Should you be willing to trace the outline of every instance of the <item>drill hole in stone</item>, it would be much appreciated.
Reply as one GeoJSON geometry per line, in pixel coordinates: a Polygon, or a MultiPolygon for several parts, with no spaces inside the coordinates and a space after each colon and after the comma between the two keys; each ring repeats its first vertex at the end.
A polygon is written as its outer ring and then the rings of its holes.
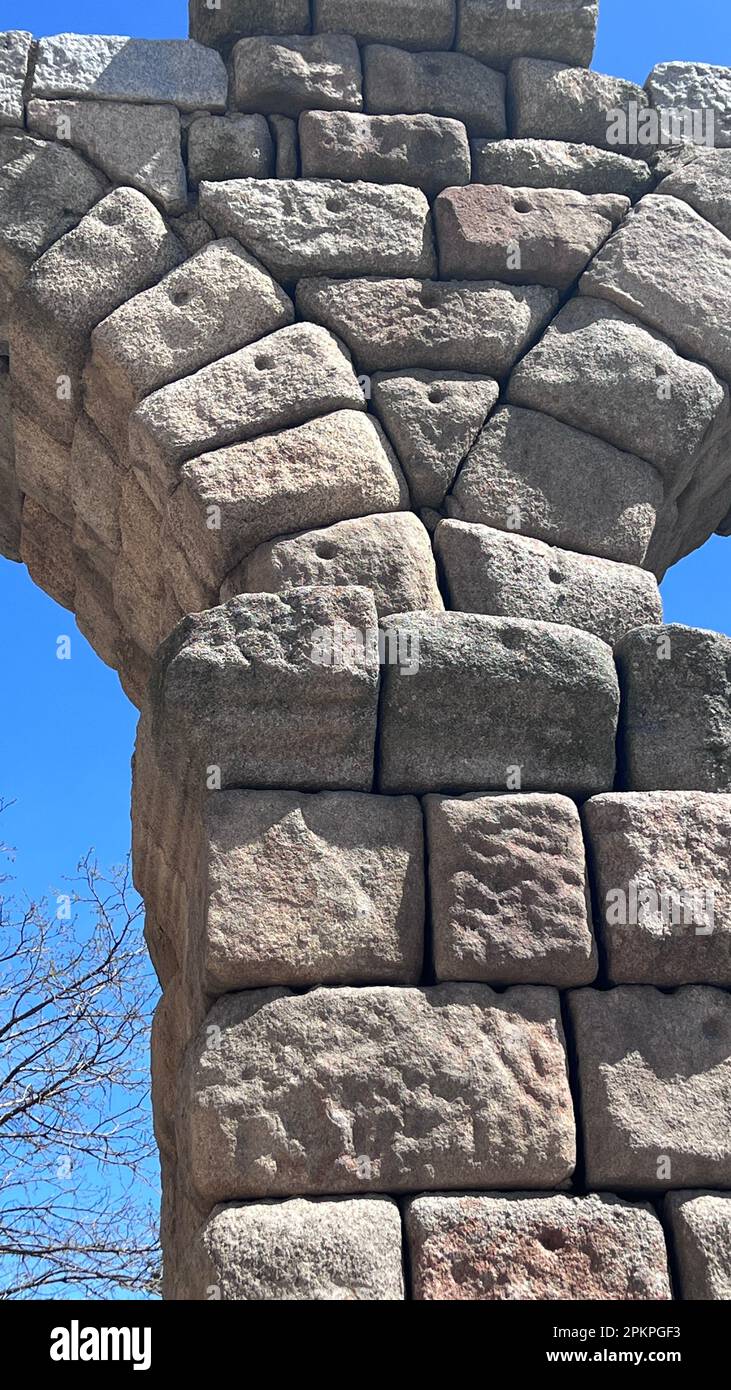
{"type": "Polygon", "coordinates": [[[437,307],[440,299],[438,286],[431,282],[423,285],[420,294],[420,301],[423,308],[430,309],[437,307]]]}
{"type": "Polygon", "coordinates": [[[171,304],[175,307],[182,307],[190,302],[193,293],[188,289],[180,288],[171,292],[169,297],[171,304]]]}
{"type": "Polygon", "coordinates": [[[337,548],[332,542],[322,541],[315,546],[315,553],[317,558],[328,561],[335,559],[337,552],[337,548]]]}
{"type": "Polygon", "coordinates": [[[256,370],[261,371],[270,370],[274,364],[274,360],[272,356],[268,354],[258,354],[254,359],[254,366],[256,370]]]}
{"type": "Polygon", "coordinates": [[[432,386],[428,393],[428,401],[432,404],[442,404],[447,398],[447,392],[444,387],[432,386]]]}
{"type": "Polygon", "coordinates": [[[562,575],[561,571],[554,567],[551,567],[548,576],[551,583],[559,584],[562,582],[562,575]]]}
{"type": "Polygon", "coordinates": [[[530,213],[533,209],[530,203],[525,199],[517,199],[514,204],[514,209],[517,213],[524,214],[530,213]]]}

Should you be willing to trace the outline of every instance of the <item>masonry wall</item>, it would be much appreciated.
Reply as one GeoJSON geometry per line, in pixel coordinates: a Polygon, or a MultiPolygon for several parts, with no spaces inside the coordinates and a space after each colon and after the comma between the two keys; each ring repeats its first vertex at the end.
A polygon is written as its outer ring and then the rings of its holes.
{"type": "Polygon", "coordinates": [[[191,40],[162,42],[81,36],[0,35],[0,543],[76,620],[141,709],[133,802],[135,880],[146,901],[148,943],[163,990],[153,1035],[153,1099],[164,1186],[162,1222],[167,1297],[186,1299],[650,1299],[731,1297],[731,639],[663,622],[658,582],[670,564],[731,525],[729,386],[731,378],[731,70],[674,62],[657,68],[644,88],[590,71],[597,14],[593,0],[388,0],[223,0],[218,10],[191,0],[191,40]]]}

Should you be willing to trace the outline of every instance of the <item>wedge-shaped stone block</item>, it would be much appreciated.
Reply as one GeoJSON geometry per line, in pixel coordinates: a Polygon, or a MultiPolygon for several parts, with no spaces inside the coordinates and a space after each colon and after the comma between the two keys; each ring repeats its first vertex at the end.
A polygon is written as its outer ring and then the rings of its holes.
{"type": "Polygon", "coordinates": [[[610,983],[651,984],[666,987],[693,984],[731,985],[731,796],[686,792],[606,794],[588,801],[582,811],[594,870],[598,910],[597,928],[603,937],[610,983]]]}
{"type": "Polygon", "coordinates": [[[599,254],[581,279],[580,292],[610,301],[671,339],[681,351],[708,364],[726,380],[731,379],[731,325],[727,311],[731,292],[731,241],[691,208],[676,198],[651,195],[642,199],[621,228],[599,254]]]}
{"type": "Polygon", "coordinates": [[[456,47],[500,67],[506,67],[515,58],[528,53],[538,58],[555,59],[588,67],[593,55],[598,17],[598,0],[563,0],[557,5],[554,0],[522,0],[518,6],[507,6],[503,0],[460,0],[456,47]]]}
{"type": "Polygon", "coordinates": [[[673,197],[687,203],[698,213],[727,237],[731,239],[731,148],[713,149],[691,146],[681,152],[674,150],[660,165],[660,170],[668,170],[657,187],[657,194],[673,197]]]}
{"type": "Polygon", "coordinates": [[[342,33],[335,35],[317,35],[310,37],[256,37],[241,39],[234,48],[231,61],[231,106],[243,112],[297,116],[306,109],[362,111],[362,70],[359,50],[354,38],[342,33]]]}
{"type": "Polygon", "coordinates": [[[217,8],[210,7],[205,0],[189,0],[189,32],[191,37],[226,54],[240,37],[256,35],[288,35],[308,33],[310,28],[310,0],[231,0],[217,8]]]}
{"type": "Polygon", "coordinates": [[[223,1206],[215,1210],[181,1261],[183,1273],[176,1297],[202,1301],[210,1298],[212,1288],[223,1301],[400,1301],[404,1299],[401,1223],[398,1205],[385,1197],[332,1200],[295,1199],[288,1202],[223,1206]]]}
{"type": "Polygon", "coordinates": [[[130,413],[143,397],[285,326],[295,318],[292,302],[267,271],[233,239],[211,242],[152,287],[127,301],[93,331],[91,355],[84,374],[86,408],[101,430],[119,448],[125,448],[130,413]]]}
{"type": "Polygon", "coordinates": [[[531,536],[565,549],[638,565],[643,564],[663,500],[662,478],[650,464],[539,412],[508,406],[497,409],[467,457],[446,504],[450,517],[531,536]]]}
{"type": "Polygon", "coordinates": [[[686,1301],[731,1301],[731,1194],[699,1191],[670,1193],[665,1200],[665,1212],[679,1275],[681,1297],[686,1301]]]}
{"type": "Polygon", "coordinates": [[[305,112],[299,118],[299,134],[303,177],[393,183],[418,187],[431,198],[446,188],[469,183],[471,175],[471,156],[466,130],[461,122],[432,115],[367,115],[344,112],[305,112]]]}
{"type": "Polygon", "coordinates": [[[496,984],[550,984],[561,988],[593,982],[597,971],[597,957],[590,919],[589,893],[581,825],[575,804],[567,798],[554,795],[526,794],[452,799],[429,796],[425,800],[429,855],[430,894],[434,967],[437,980],[478,980],[496,984]]]}
{"type": "Polygon", "coordinates": [[[206,1203],[233,1198],[388,1190],[392,1192],[483,1186],[566,1185],[573,1169],[575,1136],[558,994],[551,989],[517,988],[498,995],[485,986],[455,985],[424,989],[366,988],[321,989],[296,998],[274,990],[226,996],[215,1005],[189,1052],[182,1084],[177,1130],[179,1147],[194,1190],[206,1203]]]}
{"type": "Polygon", "coordinates": [[[121,491],[124,473],[111,446],[103,437],[89,416],[83,413],[76,424],[72,446],[69,474],[69,493],[75,521],[75,539],[79,542],[76,532],[79,526],[90,532],[112,553],[118,553],[120,549],[119,515],[121,491]]]}
{"type": "Polygon", "coordinates": [[[517,138],[531,137],[572,142],[608,149],[616,153],[642,157],[648,153],[648,146],[639,142],[639,126],[643,111],[649,105],[646,93],[634,83],[577,67],[566,66],[560,63],[539,61],[529,57],[517,57],[511,66],[509,77],[509,103],[512,114],[511,134],[517,138]]]}
{"type": "Polygon", "coordinates": [[[331,334],[313,324],[294,324],[155,392],[139,405],[130,420],[130,452],[133,463],[165,493],[176,486],[180,464],[207,451],[306,422],[313,417],[342,409],[365,410],[365,399],[348,360],[331,334]]]}
{"type": "Polygon", "coordinates": [[[408,0],[314,0],[313,27],[318,32],[353,34],[359,42],[381,41],[385,44],[400,46],[411,50],[448,49],[452,46],[455,27],[455,0],[408,0]]]}
{"type": "Polygon", "coordinates": [[[357,585],[371,589],[380,616],[421,609],[443,611],[444,603],[438,587],[430,537],[422,522],[411,512],[392,512],[343,521],[331,526],[263,544],[224,582],[221,597],[226,598],[240,592],[281,592],[289,588],[312,585],[357,585]]]}
{"type": "Polygon", "coordinates": [[[399,370],[412,367],[484,374],[502,378],[542,331],[558,306],[558,292],[538,286],[513,287],[495,283],[422,281],[418,280],[364,278],[352,280],[319,279],[300,281],[297,291],[297,307],[303,316],[325,324],[342,337],[364,371],[399,370]]]}
{"type": "Polygon", "coordinates": [[[81,98],[123,102],[171,104],[184,111],[225,109],[227,97],[227,78],[225,66],[219,53],[190,40],[155,40],[115,36],[66,34],[40,38],[32,83],[32,98],[81,98]]]}
{"type": "Polygon", "coordinates": [[[607,992],[582,990],[569,995],[578,1059],[587,1184],[593,1187],[652,1190],[699,1186],[731,1187],[731,997],[719,989],[692,986],[668,995],[650,987],[621,987],[607,992]]]}
{"type": "Polygon", "coordinates": [[[424,869],[422,813],[417,798],[394,798],[335,792],[312,796],[291,792],[230,791],[209,800],[205,815],[206,907],[202,949],[205,988],[211,995],[275,985],[308,986],[320,984],[414,984],[420,979],[424,945],[424,869]]]}
{"type": "Polygon", "coordinates": [[[71,452],[69,446],[62,444],[45,430],[34,413],[33,403],[16,392],[13,410],[14,464],[17,481],[22,493],[31,496],[65,525],[72,527],[74,516],[70,496],[71,452]]]}
{"type": "Polygon", "coordinates": [[[0,126],[22,127],[24,123],[24,91],[30,60],[33,41],[31,32],[15,30],[0,33],[0,126]]]}
{"type": "Polygon", "coordinates": [[[614,786],[615,740],[619,695],[611,649],[597,638],[569,627],[532,621],[449,613],[399,615],[383,620],[387,657],[383,675],[380,786],[386,792],[498,790],[555,791],[579,797],[614,786]]]}
{"type": "Polygon", "coordinates": [[[585,1197],[523,1193],[508,1197],[496,1194],[418,1197],[406,1209],[406,1229],[412,1274],[413,1296],[418,1300],[461,1301],[666,1300],[672,1299],[663,1229],[652,1208],[593,1193],[585,1197]]]}
{"type": "Polygon", "coordinates": [[[507,135],[506,99],[506,81],[504,76],[465,54],[452,52],[416,53],[377,43],[368,45],[363,52],[365,105],[368,111],[379,115],[420,114],[426,112],[463,122],[470,135],[499,138],[507,135]]]}
{"type": "Polygon", "coordinates": [[[613,194],[589,196],[569,190],[512,188],[474,184],[466,188],[451,188],[439,195],[434,206],[441,275],[448,279],[502,280],[513,284],[545,284],[567,292],[631,206],[628,199],[613,194]]]}
{"type": "MultiPolygon", "coordinates": [[[[686,112],[691,114],[691,130],[693,130],[693,119],[700,124],[695,126],[704,141],[718,148],[731,148],[731,67],[676,61],[658,64],[649,75],[646,86],[652,104],[665,116],[684,117],[686,112]]],[[[683,133],[681,125],[680,138],[689,138],[683,133]]]]}
{"type": "Polygon", "coordinates": [[[624,637],[615,652],[622,691],[622,715],[620,731],[620,785],[631,791],[676,790],[731,793],[731,638],[718,633],[675,624],[664,627],[644,627],[624,637]]]}
{"type": "Polygon", "coordinates": [[[234,236],[281,280],[291,281],[306,275],[430,275],[436,268],[429,203],[421,191],[401,185],[382,186],[376,183],[305,180],[239,180],[200,184],[200,204],[204,216],[221,236],[234,236]]]}
{"type": "Polygon", "coordinates": [[[76,569],[71,530],[31,497],[25,496],[22,507],[20,556],[34,582],[64,608],[73,610],[75,597],[76,569]]]}
{"type": "Polygon", "coordinates": [[[662,604],[655,576],[636,567],[552,547],[543,541],[469,523],[445,521],[437,528],[435,549],[443,571],[450,607],[463,612],[563,623],[590,632],[612,646],[634,627],[662,621],[662,604]]]}
{"type": "Polygon", "coordinates": [[[511,403],[546,412],[572,426],[600,436],[621,449],[642,456],[661,471],[673,496],[683,489],[692,474],[696,459],[716,430],[728,430],[728,391],[706,367],[679,356],[668,342],[613,305],[598,300],[577,298],[567,303],[536,347],[515,369],[506,392],[511,403]]]}
{"type": "Polygon", "coordinates": [[[20,560],[20,541],[22,498],[18,485],[15,471],[13,430],[11,409],[10,383],[7,358],[0,356],[0,551],[6,558],[16,561],[20,560]]]}
{"type": "Polygon", "coordinates": [[[211,181],[245,178],[270,178],[274,173],[274,145],[268,123],[263,115],[245,115],[231,113],[226,116],[201,116],[193,121],[188,131],[188,170],[191,183],[196,187],[203,178],[211,181]]]}
{"type": "Polygon", "coordinates": [[[357,650],[344,649],[332,663],[324,660],[328,638],[338,627],[367,635],[377,629],[377,616],[371,595],[365,589],[295,589],[284,595],[248,595],[183,620],[158,653],[151,694],[157,759],[173,776],[188,777],[191,790],[203,799],[214,768],[220,789],[242,786],[259,789],[285,786],[300,790],[371,790],[379,680],[378,653],[367,641],[357,650]]]}
{"type": "Polygon", "coordinates": [[[377,374],[372,381],[373,404],[396,450],[409,483],[413,506],[440,508],[466,454],[476,440],[499,396],[499,385],[490,378],[452,372],[417,371],[377,374]]]}
{"type": "Polygon", "coordinates": [[[28,125],[30,130],[47,139],[60,139],[77,149],[114,183],[135,187],[160,204],[165,212],[171,215],[183,214],[187,207],[187,180],[181,152],[181,130],[179,114],[174,107],[159,105],[137,105],[99,101],[49,101],[34,99],[28,103],[28,125]]]}
{"type": "Polygon", "coordinates": [[[587,195],[615,193],[626,196],[633,200],[650,189],[653,181],[649,165],[644,161],[584,144],[553,140],[527,138],[521,139],[473,140],[473,176],[476,182],[514,187],[572,189],[587,195]]]}

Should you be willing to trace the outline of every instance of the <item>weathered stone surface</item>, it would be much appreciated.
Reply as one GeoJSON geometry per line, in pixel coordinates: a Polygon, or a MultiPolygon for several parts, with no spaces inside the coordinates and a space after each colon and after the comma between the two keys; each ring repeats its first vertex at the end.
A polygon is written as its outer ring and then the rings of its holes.
{"type": "Polygon", "coordinates": [[[0,32],[0,127],[8,126],[22,127],[24,122],[24,90],[33,42],[33,37],[30,32],[17,30],[0,32]]]}
{"type": "Polygon", "coordinates": [[[444,575],[451,608],[466,612],[562,623],[588,631],[612,646],[632,628],[662,621],[662,603],[654,575],[636,567],[549,546],[540,540],[479,525],[452,520],[443,522],[436,532],[435,548],[444,575]]]}
{"type": "Polygon", "coordinates": [[[615,651],[622,689],[621,771],[624,787],[632,791],[679,790],[731,793],[731,637],[674,623],[665,627],[644,627],[626,636],[615,651]]]}
{"type": "Polygon", "coordinates": [[[372,380],[373,404],[396,450],[408,481],[414,507],[440,507],[466,454],[477,438],[499,395],[499,386],[490,378],[450,372],[417,371],[378,374],[372,380]]]}
{"type": "Polygon", "coordinates": [[[81,527],[93,533],[97,540],[115,554],[120,548],[119,510],[123,472],[112,449],[86,413],[82,413],[77,421],[73,439],[69,472],[69,493],[74,515],[74,537],[78,545],[77,528],[81,527]]]}
{"type": "Polygon", "coordinates": [[[512,287],[494,283],[430,281],[364,278],[344,281],[325,278],[301,281],[297,289],[297,307],[303,316],[327,325],[347,343],[362,370],[372,371],[414,368],[458,371],[504,377],[519,356],[531,345],[557,308],[558,293],[540,286],[512,287]]]}
{"type": "Polygon", "coordinates": [[[587,195],[614,193],[624,195],[633,200],[652,188],[652,176],[648,163],[621,154],[586,145],[556,140],[527,138],[517,139],[477,140],[473,142],[473,176],[476,182],[526,188],[572,189],[587,195]]]}
{"type": "Polygon", "coordinates": [[[423,989],[370,988],[319,990],[295,998],[274,990],[230,995],[215,1004],[188,1055],[176,1133],[194,1189],[204,1201],[286,1194],[431,1190],[446,1187],[565,1185],[573,1170],[575,1137],[558,997],[554,990],[524,987],[497,994],[485,986],[452,985],[423,989]]]}
{"type": "Polygon", "coordinates": [[[28,103],[28,125],[30,130],[50,140],[61,139],[76,148],[114,183],[135,187],[160,204],[165,212],[172,215],[182,214],[187,208],[187,179],[181,153],[180,116],[174,107],[159,105],[136,105],[98,101],[49,101],[34,99],[28,103]]]}
{"type": "Polygon", "coordinates": [[[731,1193],[691,1191],[671,1193],[665,1198],[665,1214],[668,1222],[679,1275],[681,1297],[686,1301],[731,1300],[731,1193]]]}
{"type": "Polygon", "coordinates": [[[358,46],[352,37],[342,33],[335,35],[317,35],[310,37],[255,37],[243,39],[236,44],[232,56],[231,105],[244,112],[298,116],[301,111],[310,109],[359,111],[363,108],[361,62],[358,46]]]}
{"type": "Polygon", "coordinates": [[[64,608],[72,610],[74,605],[75,587],[75,560],[70,529],[44,508],[30,496],[25,496],[22,507],[20,556],[34,582],[64,608]]]}
{"type": "Polygon", "coordinates": [[[587,1183],[597,1188],[640,1189],[731,1185],[731,997],[719,989],[692,986],[668,995],[650,987],[621,987],[605,992],[584,989],[568,995],[577,1044],[587,1183]]]}
{"type": "Polygon", "coordinates": [[[226,54],[240,37],[256,35],[287,35],[308,33],[310,29],[310,0],[231,0],[217,9],[209,7],[205,0],[189,0],[189,32],[191,37],[226,54]]]}
{"type": "Polygon", "coordinates": [[[130,452],[133,462],[165,492],[175,485],[179,464],[205,452],[302,423],[316,416],[341,409],[365,410],[364,396],[345,354],[330,334],[316,325],[293,324],[154,393],[139,405],[130,420],[130,452]]]}
{"type": "Polygon", "coordinates": [[[676,150],[660,164],[660,171],[667,171],[656,190],[659,195],[674,197],[688,204],[727,237],[731,239],[731,148],[714,149],[692,146],[680,152],[676,150]]]}
{"type": "Polygon", "coordinates": [[[404,1297],[401,1222],[398,1205],[385,1197],[324,1201],[300,1199],[279,1203],[222,1206],[214,1211],[185,1258],[178,1296],[193,1300],[210,1299],[212,1289],[223,1301],[401,1301],[404,1297]]]}
{"type": "Polygon", "coordinates": [[[461,122],[432,115],[367,115],[344,112],[305,112],[299,118],[299,134],[303,177],[363,181],[398,184],[419,187],[431,198],[446,188],[469,183],[471,175],[471,155],[465,127],[461,122]]]}
{"type": "MultiPolygon", "coordinates": [[[[649,463],[536,411],[509,406],[497,409],[467,457],[446,505],[450,517],[534,537],[565,549],[636,565],[643,564],[663,498],[662,478],[649,463]]],[[[510,389],[519,376],[515,372],[510,389]]]]}
{"type": "Polygon", "coordinates": [[[313,27],[316,32],[345,33],[352,34],[360,42],[376,41],[413,50],[448,49],[452,46],[455,27],[455,0],[404,0],[314,0],[313,15],[313,27]]]}
{"type": "Polygon", "coordinates": [[[570,190],[554,189],[538,190],[473,184],[466,188],[450,188],[435,199],[435,218],[441,276],[448,279],[500,280],[516,284],[541,283],[567,292],[631,206],[626,198],[615,195],[587,196],[570,190]]]}
{"type": "Polygon", "coordinates": [[[323,636],[340,624],[366,634],[378,626],[372,595],[360,588],[311,588],[291,591],[284,595],[247,595],[184,620],[158,652],[151,690],[158,762],[190,780],[189,785],[202,800],[211,766],[219,769],[221,789],[235,787],[370,791],[372,784],[379,679],[378,654],[366,649],[329,666],[318,661],[323,636]]]}
{"type": "Polygon", "coordinates": [[[706,64],[675,61],[657,65],[648,77],[646,88],[653,106],[661,110],[681,115],[686,111],[701,114],[714,113],[713,144],[718,148],[731,148],[731,68],[706,64]]]}
{"type": "Polygon", "coordinates": [[[430,275],[436,269],[429,204],[421,191],[400,185],[386,186],[371,183],[324,180],[239,180],[216,183],[203,182],[200,187],[201,212],[221,236],[234,236],[281,280],[290,281],[305,275],[430,275]]]}
{"type": "Polygon", "coordinates": [[[677,495],[690,478],[696,457],[716,430],[728,429],[728,392],[707,368],[679,356],[668,342],[613,305],[598,300],[577,298],[566,304],[538,344],[515,369],[506,392],[512,404],[546,412],[572,426],[599,436],[618,448],[644,457],[662,473],[671,495],[677,495]]]}
{"type": "Polygon", "coordinates": [[[420,979],[424,946],[424,877],[422,816],[418,800],[333,792],[315,796],[296,793],[231,791],[212,798],[206,806],[206,914],[203,932],[204,987],[213,994],[277,985],[308,986],[320,984],[414,984],[420,979]]]}
{"type": "Polygon", "coordinates": [[[33,402],[16,392],[13,407],[13,428],[15,473],[21,492],[31,496],[64,525],[71,527],[73,523],[73,512],[70,499],[71,452],[69,447],[61,443],[46,430],[34,411],[33,402]]]}
{"type": "Polygon", "coordinates": [[[10,384],[7,358],[0,356],[0,552],[7,558],[16,561],[20,560],[20,541],[22,498],[15,473],[13,433],[11,411],[10,384]]]}
{"type": "Polygon", "coordinates": [[[184,111],[225,109],[227,97],[227,77],[221,55],[191,40],[163,40],[65,33],[40,39],[32,84],[32,97],[51,99],[76,97],[122,102],[171,104],[184,111]]]}
{"type": "Polygon", "coordinates": [[[453,1301],[666,1300],[672,1299],[663,1229],[652,1208],[593,1193],[585,1197],[523,1193],[508,1197],[497,1194],[417,1197],[406,1208],[406,1230],[411,1262],[413,1297],[419,1300],[453,1301]]]}
{"type": "Polygon", "coordinates": [[[356,585],[369,588],[373,593],[379,617],[395,613],[421,610],[443,611],[444,605],[437,583],[435,564],[428,532],[413,512],[393,512],[340,522],[328,527],[263,544],[224,582],[221,597],[226,598],[242,592],[281,592],[294,587],[314,585],[356,585]]]}
{"type": "Polygon", "coordinates": [[[506,99],[506,81],[504,76],[465,54],[452,52],[415,53],[376,42],[363,49],[365,109],[375,114],[386,115],[431,113],[463,122],[470,135],[500,138],[507,135],[506,99]]]}
{"type": "Polygon", "coordinates": [[[198,215],[197,211],[189,211],[181,216],[169,219],[171,228],[188,253],[192,255],[215,238],[214,230],[198,215]]]}
{"type": "Polygon", "coordinates": [[[269,124],[276,150],[275,165],[275,174],[278,179],[294,179],[298,177],[299,171],[299,151],[297,122],[292,118],[286,116],[274,114],[269,116],[269,124]]]}
{"type": "Polygon", "coordinates": [[[126,441],[129,414],[143,397],[289,324],[294,318],[294,306],[266,270],[233,239],[212,242],[147,290],[124,303],[93,331],[91,356],[84,372],[86,407],[104,434],[118,447],[126,441]]]}
{"type": "Polygon", "coordinates": [[[511,134],[517,138],[537,138],[579,143],[611,150],[617,153],[641,157],[647,153],[647,147],[640,144],[631,120],[626,121],[626,129],[618,129],[617,113],[628,115],[635,109],[640,114],[649,104],[644,90],[632,82],[560,63],[538,61],[529,57],[518,57],[511,65],[509,77],[509,105],[512,112],[511,134]]]}
{"type": "Polygon", "coordinates": [[[597,927],[603,936],[610,982],[646,984],[668,987],[690,984],[731,985],[731,796],[688,792],[607,794],[591,799],[582,810],[594,868],[599,912],[597,927]]]}
{"type": "Polygon", "coordinates": [[[619,695],[611,649],[593,636],[565,626],[453,613],[438,616],[426,614],[399,615],[382,621],[391,644],[383,674],[380,789],[387,792],[504,790],[517,785],[525,791],[555,791],[577,796],[613,787],[615,764],[614,745],[619,695]],[[459,691],[459,712],[455,718],[454,697],[459,691]],[[400,661],[392,661],[395,646],[400,661]]]}
{"type": "Polygon", "coordinates": [[[563,0],[558,6],[554,0],[522,0],[519,6],[506,7],[505,0],[460,0],[456,47],[500,67],[507,67],[514,58],[528,53],[537,58],[553,59],[588,67],[593,55],[598,16],[598,0],[563,0]]]}
{"type": "Polygon", "coordinates": [[[731,379],[731,325],[727,309],[731,294],[731,242],[686,204],[675,198],[651,195],[643,198],[582,277],[580,292],[612,302],[670,338],[682,352],[706,362],[726,380],[731,379]]]}
{"type": "Polygon", "coordinates": [[[453,800],[429,795],[425,800],[428,842],[433,953],[436,980],[483,980],[493,984],[547,984],[563,987],[592,983],[597,971],[597,956],[590,920],[589,894],[580,819],[575,804],[562,795],[469,796],[453,800]]]}
{"type": "Polygon", "coordinates": [[[214,181],[244,178],[270,178],[274,173],[274,146],[269,126],[264,116],[231,113],[226,116],[203,116],[193,120],[188,133],[188,170],[191,184],[197,186],[203,178],[214,181]]]}

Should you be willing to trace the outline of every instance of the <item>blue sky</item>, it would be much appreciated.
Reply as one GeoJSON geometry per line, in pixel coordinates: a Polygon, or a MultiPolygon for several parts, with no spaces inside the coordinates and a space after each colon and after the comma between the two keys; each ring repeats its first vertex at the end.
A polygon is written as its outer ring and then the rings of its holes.
{"type": "MultiPolygon", "coordinates": [[[[103,865],[123,860],[129,848],[130,760],[137,714],[126,699],[114,674],[99,661],[77,630],[72,618],[32,585],[22,567],[0,560],[0,649],[3,654],[0,793],[17,800],[0,830],[18,849],[17,882],[35,897],[58,885],[92,845],[103,865]],[[55,657],[58,636],[72,636],[72,660],[60,661],[55,657]]],[[[675,58],[731,64],[731,4],[722,0],[603,0],[595,68],[643,82],[655,63],[675,58]]],[[[86,0],[2,0],[1,27],[30,29],[37,35],[67,31],[112,33],[154,37],[184,36],[187,31],[186,0],[107,0],[103,7],[86,0]]],[[[667,621],[680,621],[731,633],[731,605],[728,597],[731,566],[731,540],[715,539],[673,570],[663,586],[667,621]]]]}

